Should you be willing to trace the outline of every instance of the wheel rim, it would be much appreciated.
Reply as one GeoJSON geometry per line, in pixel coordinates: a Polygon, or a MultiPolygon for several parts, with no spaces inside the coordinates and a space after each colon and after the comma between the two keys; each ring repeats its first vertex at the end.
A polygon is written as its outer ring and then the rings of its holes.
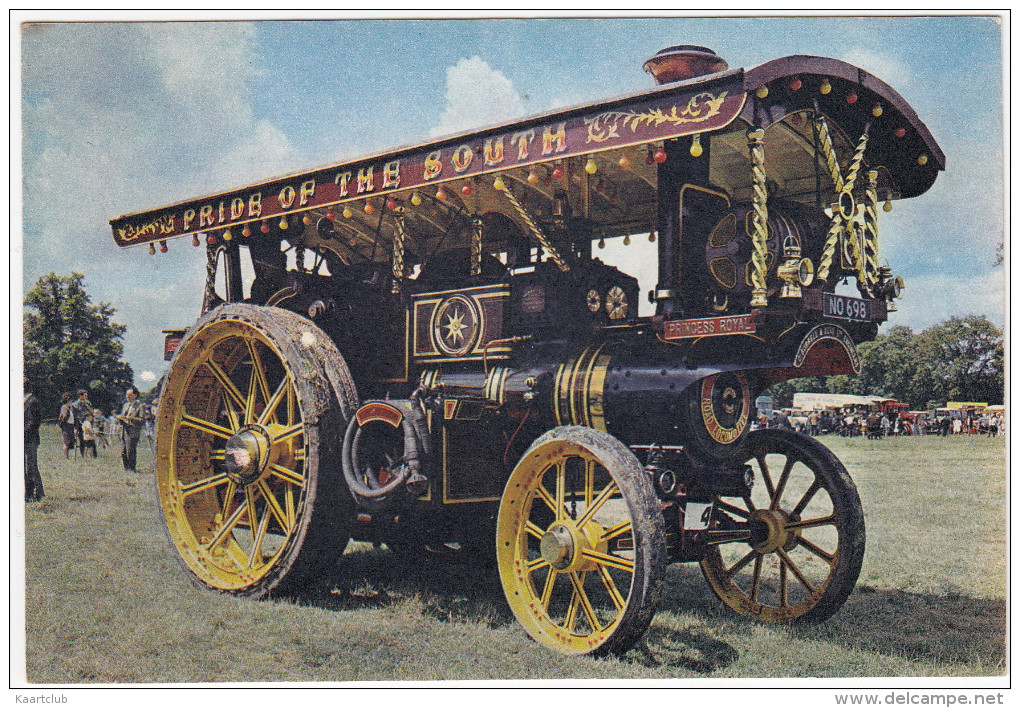
{"type": "Polygon", "coordinates": [[[211,322],[185,343],[165,384],[157,431],[157,484],[169,535],[187,568],[202,582],[220,590],[241,591],[262,584],[276,573],[303,533],[302,510],[313,494],[317,436],[314,425],[306,425],[301,386],[285,357],[262,330],[244,321],[228,319],[211,322]]]}
{"type": "MultiPolygon", "coordinates": [[[[634,526],[633,500],[625,497],[620,485],[597,455],[584,446],[562,440],[554,440],[543,445],[536,444],[515,468],[504,493],[497,524],[498,563],[508,603],[528,633],[541,643],[563,653],[589,653],[604,647],[618,634],[624,632],[647,600],[638,589],[649,564],[636,549],[642,548],[642,530],[634,526]]],[[[650,618],[650,611],[639,630],[643,631],[650,618]]],[[[644,544],[646,553],[653,542],[644,544]]]]}
{"type": "Polygon", "coordinates": [[[756,482],[753,490],[742,498],[717,499],[712,527],[708,533],[709,550],[701,566],[708,581],[722,601],[737,612],[767,622],[789,621],[804,618],[825,619],[840,607],[855,583],[863,554],[863,518],[855,490],[845,470],[829,452],[830,461],[812,449],[815,441],[792,441],[793,435],[779,437],[771,435],[749,439],[750,459],[756,482]]]}

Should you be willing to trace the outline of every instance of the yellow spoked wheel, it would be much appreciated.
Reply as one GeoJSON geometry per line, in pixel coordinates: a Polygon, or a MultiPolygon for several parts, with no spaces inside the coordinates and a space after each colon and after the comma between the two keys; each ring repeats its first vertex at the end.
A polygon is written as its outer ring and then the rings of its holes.
{"type": "Polygon", "coordinates": [[[717,596],[735,612],[766,622],[817,621],[827,619],[841,607],[853,589],[860,571],[865,547],[864,517],[857,490],[843,464],[824,446],[808,436],[784,430],[762,430],[750,432],[744,451],[756,477],[753,491],[743,498],[717,498],[712,527],[708,533],[709,550],[701,565],[705,576],[717,596]]]}
{"type": "Polygon", "coordinates": [[[505,595],[518,620],[536,641],[564,654],[624,652],[646,631],[655,610],[666,560],[664,521],[651,482],[634,455],[614,437],[585,427],[560,427],[540,437],[523,456],[506,485],[497,520],[497,560],[505,595]]]}
{"type": "Polygon", "coordinates": [[[340,444],[348,418],[358,399],[345,364],[328,337],[311,322],[286,310],[229,303],[203,316],[180,345],[163,388],[157,420],[156,479],[159,499],[170,540],[185,568],[201,585],[241,595],[260,596],[334,567],[350,536],[345,523],[350,497],[341,491],[340,444]]]}

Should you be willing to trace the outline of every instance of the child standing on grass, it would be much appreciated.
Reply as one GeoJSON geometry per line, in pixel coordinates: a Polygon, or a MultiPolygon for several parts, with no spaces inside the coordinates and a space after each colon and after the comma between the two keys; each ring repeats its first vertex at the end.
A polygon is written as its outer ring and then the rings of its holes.
{"type": "Polygon", "coordinates": [[[96,440],[99,446],[105,448],[109,446],[106,433],[107,422],[100,409],[96,408],[93,412],[93,423],[96,440]]]}
{"type": "Polygon", "coordinates": [[[82,423],[82,448],[81,453],[83,458],[87,456],[87,452],[91,451],[92,457],[97,459],[96,432],[93,421],[93,415],[88,413],[82,423]]]}

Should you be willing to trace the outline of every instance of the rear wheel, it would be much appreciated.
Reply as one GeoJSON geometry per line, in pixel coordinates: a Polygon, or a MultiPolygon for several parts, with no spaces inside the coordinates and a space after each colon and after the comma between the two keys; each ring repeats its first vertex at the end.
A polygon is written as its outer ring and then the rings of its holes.
{"type": "Polygon", "coordinates": [[[240,595],[261,596],[277,589],[291,589],[302,581],[335,568],[349,538],[350,498],[341,491],[340,444],[348,417],[356,406],[357,396],[346,365],[329,338],[310,321],[283,309],[229,303],[203,316],[181,344],[164,385],[157,422],[156,479],[160,505],[172,545],[190,576],[203,586],[240,595]]]}
{"type": "Polygon", "coordinates": [[[666,558],[664,520],[650,480],[635,457],[617,438],[585,427],[560,427],[540,437],[523,456],[506,485],[497,520],[497,560],[504,591],[512,610],[531,637],[548,647],[566,654],[624,652],[646,631],[656,608],[666,558]]]}
{"type": "Polygon", "coordinates": [[[745,448],[747,463],[754,469],[756,485],[744,498],[717,498],[713,524],[708,533],[709,551],[700,565],[708,582],[720,599],[735,612],[766,622],[826,620],[842,606],[854,587],[862,565],[865,543],[864,517],[856,487],[842,463],[823,445],[809,437],[790,431],[771,429],[750,432],[745,448]]]}

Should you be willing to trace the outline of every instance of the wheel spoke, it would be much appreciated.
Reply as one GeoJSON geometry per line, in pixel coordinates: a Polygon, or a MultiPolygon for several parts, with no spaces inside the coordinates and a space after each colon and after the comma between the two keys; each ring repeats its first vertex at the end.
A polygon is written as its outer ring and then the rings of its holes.
{"type": "Polygon", "coordinates": [[[758,593],[761,576],[762,565],[764,556],[759,554],[754,563],[754,567],[752,573],[752,578],[750,590],[750,598],[752,602],[757,602],[758,593]]]}
{"type": "Polygon", "coordinates": [[[210,353],[210,358],[206,358],[203,363],[211,372],[223,388],[225,395],[234,401],[237,405],[243,409],[245,402],[245,398],[241,392],[236,386],[219,364],[212,360],[210,353]]]}
{"type": "Polygon", "coordinates": [[[210,541],[206,545],[207,549],[211,551],[217,546],[226,538],[228,533],[236,526],[240,519],[247,511],[248,501],[242,502],[229,518],[225,519],[210,541]]]}
{"type": "Polygon", "coordinates": [[[618,613],[624,610],[626,602],[605,566],[597,565],[596,570],[606,590],[618,613]]]}
{"type": "Polygon", "coordinates": [[[223,502],[220,514],[222,518],[226,518],[228,510],[236,491],[236,486],[234,481],[228,481],[226,489],[224,493],[223,502]]]}
{"type": "Polygon", "coordinates": [[[218,448],[216,449],[212,449],[209,454],[209,460],[212,461],[221,461],[221,462],[225,460],[225,448],[218,448]]]}
{"type": "Polygon", "coordinates": [[[634,571],[634,562],[628,559],[619,557],[589,549],[584,549],[581,553],[582,556],[594,561],[599,564],[627,571],[633,573],[634,571]]]}
{"type": "Polygon", "coordinates": [[[770,500],[775,499],[775,488],[765,459],[765,455],[757,455],[755,459],[758,461],[764,483],[770,500]]]}
{"type": "Polygon", "coordinates": [[[721,499],[716,499],[715,504],[716,508],[744,519],[747,519],[750,515],[748,511],[740,508],[721,499]]]}
{"type": "Polygon", "coordinates": [[[632,524],[629,519],[605,530],[599,540],[602,541],[608,541],[618,537],[632,530],[632,524]]]}
{"type": "Polygon", "coordinates": [[[812,519],[793,521],[788,521],[784,524],[787,529],[801,529],[817,527],[829,525],[836,525],[837,521],[834,513],[827,516],[812,519]]]}
{"type": "Polygon", "coordinates": [[[270,516],[268,509],[264,513],[262,519],[259,523],[258,529],[254,540],[251,553],[248,562],[248,567],[252,569],[255,565],[256,558],[261,559],[262,554],[261,549],[270,516]]]}
{"type": "Polygon", "coordinates": [[[798,537],[798,543],[811,552],[831,565],[834,565],[836,554],[827,552],[815,544],[802,537],[798,537]]]}
{"type": "Polygon", "coordinates": [[[268,470],[274,475],[286,481],[299,486],[303,485],[304,481],[304,476],[295,471],[276,463],[271,463],[268,470]]]}
{"type": "Polygon", "coordinates": [[[213,488],[229,481],[228,476],[224,473],[220,473],[207,478],[203,479],[187,484],[180,485],[181,496],[185,497],[213,488]]]}
{"type": "Polygon", "coordinates": [[[271,441],[274,445],[293,439],[303,434],[304,428],[303,423],[299,422],[292,425],[285,427],[274,435],[271,441]]]}
{"type": "Polygon", "coordinates": [[[791,516],[795,517],[800,515],[815,495],[821,488],[821,482],[816,478],[812,483],[801,499],[791,512],[791,516]]]}
{"type": "Polygon", "coordinates": [[[564,519],[566,516],[566,509],[561,505],[557,507],[556,503],[552,496],[551,496],[541,483],[536,486],[535,492],[536,496],[541,499],[554,514],[554,519],[557,521],[564,519]]]}
{"type": "Polygon", "coordinates": [[[184,413],[181,417],[181,424],[224,439],[228,439],[233,435],[233,431],[209,421],[184,413]]]}
{"type": "Polygon", "coordinates": [[[786,552],[781,548],[777,548],[776,550],[783,563],[787,566],[797,579],[808,591],[811,594],[815,593],[815,589],[804,576],[796,565],[786,552]]]}
{"type": "Polygon", "coordinates": [[[255,493],[254,489],[250,487],[246,487],[244,490],[248,512],[248,523],[252,537],[254,543],[257,527],[257,511],[255,507],[255,493]]]}
{"type": "Polygon", "coordinates": [[[527,572],[529,575],[535,571],[544,567],[551,567],[549,563],[544,557],[539,557],[535,559],[530,561],[526,564],[527,572]]]}
{"type": "Polygon", "coordinates": [[[525,531],[535,538],[541,540],[545,533],[535,523],[528,519],[525,524],[525,531]]]}
{"type": "Polygon", "coordinates": [[[756,551],[752,549],[725,572],[727,579],[731,579],[753,559],[756,555],[760,555],[756,551]]]}
{"type": "Polygon", "coordinates": [[[558,573],[551,566],[546,577],[542,592],[540,599],[540,603],[545,611],[548,612],[549,605],[552,595],[553,590],[558,573]]]}
{"type": "Polygon", "coordinates": [[[585,511],[581,518],[576,521],[576,527],[581,528],[591,521],[597,511],[615,494],[620,490],[615,481],[610,481],[609,483],[592,503],[585,511]]]}
{"type": "Polygon", "coordinates": [[[574,594],[578,598],[578,602],[590,625],[591,633],[597,632],[603,628],[599,623],[594,610],[586,593],[583,587],[584,581],[586,576],[586,572],[570,572],[568,576],[574,588],[574,594]]]}
{"type": "Polygon", "coordinates": [[[788,457],[776,486],[774,495],[771,501],[770,510],[774,510],[778,509],[786,485],[795,460],[788,457]]]}
{"type": "Polygon", "coordinates": [[[555,466],[555,508],[565,510],[566,465],[566,459],[560,459],[555,466]]]}
{"type": "Polygon", "coordinates": [[[245,340],[252,365],[252,380],[255,382],[264,402],[268,402],[270,395],[269,388],[264,367],[263,367],[257,344],[254,340],[245,340]]]}
{"type": "MultiPolygon", "coordinates": [[[[265,425],[271,420],[276,418],[276,411],[283,400],[289,395],[289,391],[291,384],[289,375],[285,374],[279,385],[266,405],[257,422],[261,425],[265,425]]],[[[288,419],[288,423],[292,422],[288,419]]]]}
{"type": "Polygon", "coordinates": [[[241,426],[238,415],[229,396],[224,393],[222,397],[222,404],[227,416],[228,423],[231,429],[237,431],[241,426]]]}
{"type": "Polygon", "coordinates": [[[780,607],[789,607],[788,600],[788,577],[786,565],[780,561],[779,572],[779,597],[780,607]]]}
{"type": "Polygon", "coordinates": [[[270,510],[283,530],[284,534],[289,535],[291,531],[285,511],[280,506],[278,501],[272,491],[264,480],[258,480],[257,485],[266,501],[268,509],[270,510]]]}

